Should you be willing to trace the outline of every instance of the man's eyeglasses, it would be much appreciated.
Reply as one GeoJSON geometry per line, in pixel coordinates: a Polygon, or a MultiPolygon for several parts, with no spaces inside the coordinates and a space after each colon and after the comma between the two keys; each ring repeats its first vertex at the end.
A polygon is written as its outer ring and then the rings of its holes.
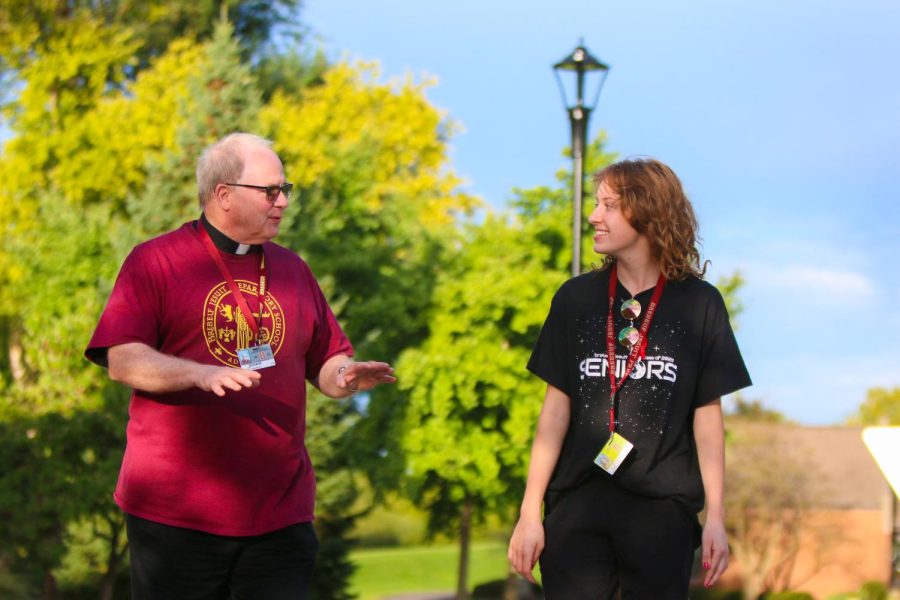
{"type": "Polygon", "coordinates": [[[234,183],[225,183],[225,185],[231,186],[242,187],[264,191],[268,202],[273,203],[277,201],[279,193],[283,193],[286,199],[290,199],[293,186],[293,183],[285,183],[280,185],[261,186],[257,185],[234,183]]]}

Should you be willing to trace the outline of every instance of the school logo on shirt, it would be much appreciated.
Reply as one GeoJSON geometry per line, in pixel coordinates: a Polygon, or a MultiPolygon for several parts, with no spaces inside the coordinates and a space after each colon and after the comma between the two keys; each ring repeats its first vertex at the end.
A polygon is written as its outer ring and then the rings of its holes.
{"type": "MultiPolygon", "coordinates": [[[[237,355],[237,349],[249,347],[255,341],[252,330],[225,282],[221,282],[210,291],[204,303],[203,316],[203,328],[207,346],[212,356],[227,366],[240,367],[237,355]]],[[[261,342],[270,344],[274,354],[277,354],[284,340],[284,313],[276,299],[267,291],[262,313],[260,333],[261,342]]],[[[244,280],[236,280],[237,287],[248,298],[249,305],[254,306],[253,299],[258,296],[258,283],[244,280]]],[[[258,313],[254,313],[254,318],[259,318],[258,313]]]]}

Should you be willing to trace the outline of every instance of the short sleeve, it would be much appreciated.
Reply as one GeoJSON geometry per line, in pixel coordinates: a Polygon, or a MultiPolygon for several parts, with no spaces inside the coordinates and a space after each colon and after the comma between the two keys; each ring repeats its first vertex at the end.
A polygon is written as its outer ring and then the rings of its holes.
{"type": "Polygon", "coordinates": [[[565,360],[569,355],[567,339],[567,329],[565,317],[566,311],[562,288],[554,295],[549,312],[542,327],[527,365],[527,369],[549,384],[571,396],[571,386],[565,360]]]}
{"type": "Polygon", "coordinates": [[[353,355],[352,345],[334,315],[322,291],[311,272],[308,273],[311,290],[314,296],[314,303],[316,311],[315,325],[309,347],[306,354],[306,376],[310,381],[316,378],[325,362],[333,356],[338,354],[353,355]]]}
{"type": "Polygon", "coordinates": [[[156,284],[152,271],[148,268],[140,246],[131,252],[123,264],[118,275],[109,299],[91,339],[85,351],[86,358],[103,367],[107,367],[107,348],[122,344],[136,342],[145,344],[153,348],[157,348],[160,340],[159,327],[161,315],[161,291],[156,284]]]}
{"type": "Polygon", "coordinates": [[[735,338],[724,301],[717,289],[713,288],[713,296],[708,305],[704,326],[704,337],[701,352],[700,371],[693,406],[701,406],[723,396],[751,385],[752,383],[735,338]]]}

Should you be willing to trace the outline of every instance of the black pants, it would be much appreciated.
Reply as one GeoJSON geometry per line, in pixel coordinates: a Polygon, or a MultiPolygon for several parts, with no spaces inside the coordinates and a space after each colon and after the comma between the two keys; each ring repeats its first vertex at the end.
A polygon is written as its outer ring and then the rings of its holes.
{"type": "Polygon", "coordinates": [[[220,536],[194,530],[164,525],[126,514],[126,522],[131,562],[132,600],[296,600],[306,599],[319,542],[311,523],[300,523],[263,535],[244,537],[220,536]]]}
{"type": "Polygon", "coordinates": [[[694,551],[699,544],[700,530],[696,516],[674,500],[647,498],[623,490],[600,473],[576,489],[564,492],[554,499],[552,508],[545,519],[545,548],[539,561],[546,600],[610,600],[620,588],[622,600],[686,600],[688,593],[694,551]]]}

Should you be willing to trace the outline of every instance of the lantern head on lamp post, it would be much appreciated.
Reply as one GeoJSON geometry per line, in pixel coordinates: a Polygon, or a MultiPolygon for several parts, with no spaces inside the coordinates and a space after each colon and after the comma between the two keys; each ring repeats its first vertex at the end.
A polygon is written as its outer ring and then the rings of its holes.
{"type": "Polygon", "coordinates": [[[586,142],[588,119],[597,102],[608,71],[609,67],[591,55],[582,42],[572,53],[553,67],[562,98],[570,119],[571,131],[571,142],[573,165],[573,205],[574,211],[572,276],[579,275],[581,268],[581,242],[583,190],[584,178],[584,157],[586,142]],[[569,96],[566,92],[566,87],[561,76],[563,72],[574,72],[572,96],[574,103],[569,103],[569,96]],[[584,102],[587,87],[594,88],[593,101],[589,105],[584,102]]]}

